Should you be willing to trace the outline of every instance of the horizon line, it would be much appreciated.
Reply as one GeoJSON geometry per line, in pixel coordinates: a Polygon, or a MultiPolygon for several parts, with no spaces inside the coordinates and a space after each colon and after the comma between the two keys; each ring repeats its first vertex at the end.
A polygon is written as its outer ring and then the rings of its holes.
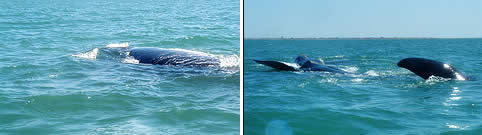
{"type": "Polygon", "coordinates": [[[283,37],[243,37],[243,40],[247,40],[245,39],[252,40],[264,40],[262,39],[275,40],[279,39],[286,40],[301,40],[306,39],[317,40],[344,39],[482,39],[482,37],[382,37],[384,36],[376,37],[285,37],[281,36],[283,37]]]}

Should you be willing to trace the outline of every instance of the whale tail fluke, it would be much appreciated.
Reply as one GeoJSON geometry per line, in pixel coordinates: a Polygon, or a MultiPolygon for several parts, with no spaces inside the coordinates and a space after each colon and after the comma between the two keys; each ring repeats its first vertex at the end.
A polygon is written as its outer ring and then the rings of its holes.
{"type": "Polygon", "coordinates": [[[295,71],[297,70],[293,67],[281,62],[273,61],[266,61],[256,60],[252,60],[254,61],[259,64],[260,64],[274,68],[279,70],[290,71],[295,71]]]}
{"type": "Polygon", "coordinates": [[[407,58],[400,60],[397,64],[397,66],[408,69],[409,70],[424,79],[428,79],[432,76],[436,76],[444,78],[448,78],[458,80],[466,80],[466,77],[465,77],[453,67],[448,64],[433,60],[422,58],[407,58]]]}

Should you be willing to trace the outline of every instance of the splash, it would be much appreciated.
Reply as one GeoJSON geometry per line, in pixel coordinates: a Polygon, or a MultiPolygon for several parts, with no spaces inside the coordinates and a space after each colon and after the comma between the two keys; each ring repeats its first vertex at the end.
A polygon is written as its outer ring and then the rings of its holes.
{"type": "Polygon", "coordinates": [[[445,78],[437,76],[432,76],[434,75],[431,76],[424,82],[429,83],[433,83],[445,81],[452,80],[449,78],[445,78]]]}
{"type": "Polygon", "coordinates": [[[353,73],[359,70],[359,68],[357,67],[351,67],[347,66],[347,67],[341,69],[344,71],[353,73]]]}
{"type": "Polygon", "coordinates": [[[95,60],[97,56],[99,50],[98,48],[94,48],[93,50],[87,52],[71,55],[74,57],[84,58],[86,59],[95,60]]]}
{"type": "Polygon", "coordinates": [[[239,60],[240,60],[239,56],[235,55],[230,55],[226,56],[220,56],[216,57],[220,60],[220,67],[223,68],[238,68],[239,70],[239,64],[240,64],[239,60]]]}
{"type": "Polygon", "coordinates": [[[458,126],[454,124],[446,123],[445,124],[448,128],[457,129],[465,129],[471,127],[469,126],[458,126]]]}

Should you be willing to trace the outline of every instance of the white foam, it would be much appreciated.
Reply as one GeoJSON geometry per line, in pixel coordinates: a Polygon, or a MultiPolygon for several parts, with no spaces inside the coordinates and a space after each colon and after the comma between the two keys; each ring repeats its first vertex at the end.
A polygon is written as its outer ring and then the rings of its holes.
{"type": "Polygon", "coordinates": [[[451,125],[447,124],[447,127],[452,128],[460,128],[460,127],[455,125],[451,125]]]}
{"type": "Polygon", "coordinates": [[[139,60],[138,60],[133,57],[130,56],[125,58],[120,62],[124,63],[135,64],[139,64],[139,60]]]}
{"type": "Polygon", "coordinates": [[[445,78],[437,76],[433,76],[433,75],[429,77],[426,81],[426,82],[431,83],[429,82],[434,82],[447,81],[451,79],[449,78],[445,78]]]}
{"type": "Polygon", "coordinates": [[[74,57],[84,58],[86,59],[95,60],[97,56],[99,48],[98,50],[98,48],[94,48],[93,50],[87,52],[71,55],[74,57]]]}
{"type": "Polygon", "coordinates": [[[356,79],[352,79],[353,82],[361,82],[365,79],[357,78],[356,79]]]}
{"type": "Polygon", "coordinates": [[[379,76],[379,75],[376,71],[372,70],[370,70],[365,73],[366,74],[370,76],[379,76]]]}
{"type": "Polygon", "coordinates": [[[104,47],[111,48],[128,48],[129,46],[127,42],[123,43],[115,43],[107,45],[104,47]]]}
{"type": "Polygon", "coordinates": [[[471,127],[469,126],[458,126],[454,124],[445,123],[448,128],[459,129],[465,129],[471,127]]]}
{"type": "Polygon", "coordinates": [[[346,67],[341,69],[347,72],[351,72],[352,73],[357,71],[360,69],[357,67],[346,67]]]}
{"type": "Polygon", "coordinates": [[[328,77],[327,82],[331,83],[335,83],[339,80],[338,79],[334,78],[329,78],[328,77]]]}
{"type": "Polygon", "coordinates": [[[218,58],[220,61],[220,67],[223,68],[239,68],[240,63],[239,59],[240,60],[239,56],[235,55],[231,55],[227,56],[218,56],[218,58]]]}

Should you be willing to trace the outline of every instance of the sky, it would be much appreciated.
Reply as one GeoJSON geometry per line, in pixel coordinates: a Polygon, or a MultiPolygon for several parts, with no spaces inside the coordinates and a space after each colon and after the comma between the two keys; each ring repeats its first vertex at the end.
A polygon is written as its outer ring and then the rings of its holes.
{"type": "Polygon", "coordinates": [[[305,38],[328,37],[423,37],[446,38],[473,38],[482,37],[482,0],[374,0],[244,0],[244,34],[245,38],[275,38],[284,37],[305,38]]]}

